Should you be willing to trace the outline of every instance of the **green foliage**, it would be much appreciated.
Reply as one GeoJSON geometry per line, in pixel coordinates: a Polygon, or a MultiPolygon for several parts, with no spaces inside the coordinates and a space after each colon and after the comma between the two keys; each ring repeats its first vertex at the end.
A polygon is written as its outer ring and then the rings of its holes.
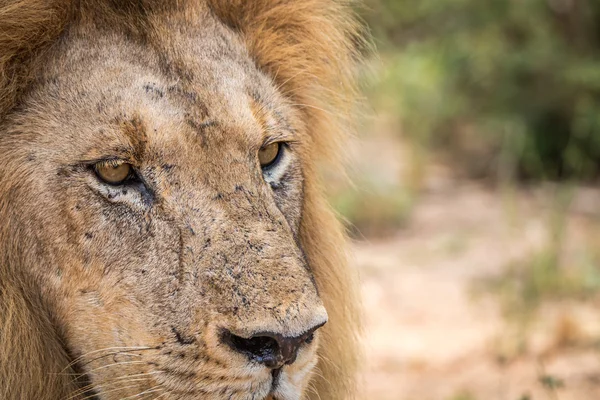
{"type": "Polygon", "coordinates": [[[490,176],[495,174],[535,178],[562,179],[566,178],[589,179],[598,177],[600,161],[600,2],[593,0],[533,0],[523,1],[501,0],[367,0],[368,11],[365,16],[376,38],[385,68],[380,86],[375,89],[377,97],[399,115],[404,130],[415,143],[440,149],[450,154],[473,174],[490,176]]]}
{"type": "Polygon", "coordinates": [[[564,387],[564,382],[562,379],[549,375],[544,375],[539,378],[540,383],[546,388],[553,391],[564,387]]]}

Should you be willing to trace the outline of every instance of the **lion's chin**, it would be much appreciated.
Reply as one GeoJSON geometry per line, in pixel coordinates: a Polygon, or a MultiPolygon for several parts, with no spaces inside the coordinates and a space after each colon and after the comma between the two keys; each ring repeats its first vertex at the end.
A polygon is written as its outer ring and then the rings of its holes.
{"type": "Polygon", "coordinates": [[[264,400],[299,400],[301,396],[299,391],[291,388],[286,388],[278,386],[275,390],[271,391],[264,400]]]}
{"type": "Polygon", "coordinates": [[[269,394],[262,400],[299,400],[301,397],[301,390],[299,390],[284,379],[281,379],[277,384],[272,386],[269,394]]]}

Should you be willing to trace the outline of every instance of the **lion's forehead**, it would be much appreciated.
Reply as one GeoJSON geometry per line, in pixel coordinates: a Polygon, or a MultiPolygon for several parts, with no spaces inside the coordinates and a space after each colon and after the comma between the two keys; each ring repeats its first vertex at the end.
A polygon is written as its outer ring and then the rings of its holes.
{"type": "Polygon", "coordinates": [[[269,110],[280,119],[268,117],[272,124],[284,121],[286,108],[270,80],[257,69],[235,35],[226,31],[209,34],[202,29],[192,27],[191,34],[174,38],[167,35],[154,43],[137,43],[116,32],[99,32],[91,41],[89,32],[80,36],[76,27],[72,29],[70,40],[65,40],[54,59],[50,60],[31,96],[49,127],[62,131],[70,127],[78,132],[75,140],[87,141],[91,135],[104,140],[105,128],[127,120],[138,119],[147,128],[145,133],[151,144],[166,147],[166,142],[174,138],[179,142],[185,134],[188,139],[201,140],[208,144],[222,145],[226,143],[231,151],[236,151],[235,141],[240,142],[239,149],[262,134],[255,110],[269,110]]]}

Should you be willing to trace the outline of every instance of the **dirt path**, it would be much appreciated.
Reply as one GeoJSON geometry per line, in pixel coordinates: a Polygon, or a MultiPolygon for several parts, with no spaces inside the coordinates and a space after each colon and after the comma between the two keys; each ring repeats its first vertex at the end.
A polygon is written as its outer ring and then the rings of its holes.
{"type": "MultiPolygon", "coordinates": [[[[597,344],[600,337],[600,305],[591,301],[551,303],[543,306],[527,337],[528,348],[524,351],[515,351],[517,338],[500,311],[499,296],[490,294],[474,294],[474,282],[484,277],[497,276],[513,261],[525,260],[545,243],[548,237],[547,193],[521,193],[507,197],[475,185],[447,185],[425,194],[414,211],[409,225],[396,236],[387,240],[355,243],[356,263],[362,274],[365,305],[368,311],[366,337],[368,367],[365,375],[366,399],[389,400],[532,400],[544,399],[577,400],[600,399],[600,354],[597,344]]],[[[574,255],[587,229],[597,228],[599,221],[584,213],[590,202],[584,190],[575,197],[578,209],[567,218],[567,231],[574,255]]],[[[592,208],[596,209],[598,202],[592,197],[592,208]]]]}

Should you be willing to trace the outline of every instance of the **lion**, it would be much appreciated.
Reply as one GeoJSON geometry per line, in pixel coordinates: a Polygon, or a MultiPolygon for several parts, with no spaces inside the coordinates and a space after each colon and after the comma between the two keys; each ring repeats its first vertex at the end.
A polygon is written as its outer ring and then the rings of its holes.
{"type": "Polygon", "coordinates": [[[356,97],[355,72],[361,58],[362,27],[353,14],[352,2],[333,0],[3,0],[0,5],[0,399],[223,399],[246,400],[349,399],[357,397],[356,374],[360,359],[360,312],[356,273],[348,265],[344,229],[325,200],[319,176],[320,165],[338,159],[356,97]]]}

